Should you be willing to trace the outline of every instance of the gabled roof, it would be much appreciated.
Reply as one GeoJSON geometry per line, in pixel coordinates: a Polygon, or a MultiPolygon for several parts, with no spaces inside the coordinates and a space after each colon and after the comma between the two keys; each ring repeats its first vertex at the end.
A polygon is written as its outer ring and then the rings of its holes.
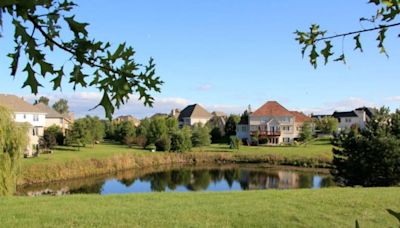
{"type": "Polygon", "coordinates": [[[376,112],[377,110],[373,108],[369,107],[363,107],[355,109],[358,111],[365,111],[366,115],[370,118],[372,118],[372,117],[376,112]]]}
{"type": "Polygon", "coordinates": [[[213,116],[222,117],[226,117],[227,115],[223,112],[217,111],[215,111],[211,113],[213,116]]]}
{"type": "Polygon", "coordinates": [[[0,94],[0,105],[1,105],[9,109],[14,112],[20,112],[33,113],[37,113],[46,114],[46,112],[42,111],[33,105],[25,101],[21,98],[14,95],[0,94]]]}
{"type": "Polygon", "coordinates": [[[179,118],[179,121],[183,121],[183,118],[211,118],[211,114],[205,109],[201,106],[197,104],[193,104],[188,106],[180,112],[179,118]]]}
{"type": "Polygon", "coordinates": [[[46,118],[66,118],[65,116],[59,113],[55,110],[51,108],[45,104],[41,103],[39,103],[35,105],[34,106],[43,112],[47,113],[46,118]]]}
{"type": "Polygon", "coordinates": [[[336,118],[352,117],[358,117],[358,116],[354,111],[340,112],[335,111],[332,116],[336,118]]]}
{"type": "Polygon", "coordinates": [[[269,101],[266,103],[250,115],[255,116],[293,116],[293,114],[277,102],[275,101],[269,101]]]}
{"type": "Polygon", "coordinates": [[[296,111],[291,111],[291,112],[295,118],[295,122],[301,123],[304,122],[311,121],[311,117],[305,115],[304,113],[296,111]]]}

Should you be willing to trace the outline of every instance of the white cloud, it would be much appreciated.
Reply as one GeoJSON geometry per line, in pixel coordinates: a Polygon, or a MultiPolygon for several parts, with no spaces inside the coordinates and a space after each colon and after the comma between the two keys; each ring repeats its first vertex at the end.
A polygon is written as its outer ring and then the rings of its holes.
{"type": "Polygon", "coordinates": [[[400,102],[400,96],[394,96],[390,97],[388,97],[384,100],[391,102],[400,102]]]}

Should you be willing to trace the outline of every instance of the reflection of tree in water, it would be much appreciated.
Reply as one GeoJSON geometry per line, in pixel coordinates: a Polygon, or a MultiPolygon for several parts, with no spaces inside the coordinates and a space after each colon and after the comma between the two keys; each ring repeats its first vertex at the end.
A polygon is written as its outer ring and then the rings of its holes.
{"type": "Polygon", "coordinates": [[[213,169],[209,171],[211,178],[211,180],[215,183],[220,182],[224,177],[224,173],[225,171],[221,169],[213,169]]]}
{"type": "Polygon", "coordinates": [[[211,180],[210,174],[209,170],[195,170],[194,172],[193,170],[192,177],[193,177],[191,183],[186,187],[190,190],[193,191],[206,190],[208,187],[211,180]]]}
{"type": "Polygon", "coordinates": [[[336,184],[331,176],[325,176],[327,177],[322,177],[321,183],[321,187],[328,187],[335,186],[336,184]]]}
{"type": "Polygon", "coordinates": [[[229,187],[232,188],[234,181],[239,179],[240,175],[239,169],[231,169],[227,170],[224,170],[224,178],[226,181],[229,187]]]}
{"type": "Polygon", "coordinates": [[[298,183],[299,188],[309,188],[313,187],[313,181],[314,181],[313,179],[314,175],[312,174],[307,174],[301,173],[303,174],[299,174],[298,183]]]}
{"type": "Polygon", "coordinates": [[[101,194],[103,185],[105,184],[105,180],[101,180],[103,181],[94,182],[89,184],[83,185],[77,188],[71,189],[69,190],[70,194],[101,194]]]}
{"type": "Polygon", "coordinates": [[[175,170],[171,171],[170,182],[169,181],[168,186],[171,190],[175,190],[177,187],[178,186],[185,186],[189,184],[191,179],[191,170],[187,169],[183,169],[181,170],[175,170]]]}
{"type": "Polygon", "coordinates": [[[122,184],[127,187],[129,187],[133,185],[136,179],[137,178],[124,178],[117,180],[122,184]]]}

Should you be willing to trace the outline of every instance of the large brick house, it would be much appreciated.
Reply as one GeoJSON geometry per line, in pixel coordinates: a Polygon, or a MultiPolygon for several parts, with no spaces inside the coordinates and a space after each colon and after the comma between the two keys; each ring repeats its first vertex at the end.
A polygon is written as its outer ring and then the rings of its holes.
{"type": "Polygon", "coordinates": [[[311,121],[311,118],[300,112],[288,110],[276,101],[269,101],[254,112],[249,115],[248,119],[242,119],[240,123],[237,126],[237,137],[243,140],[249,140],[257,135],[261,138],[266,138],[268,143],[272,145],[293,143],[299,136],[303,123],[307,121],[311,121]]]}

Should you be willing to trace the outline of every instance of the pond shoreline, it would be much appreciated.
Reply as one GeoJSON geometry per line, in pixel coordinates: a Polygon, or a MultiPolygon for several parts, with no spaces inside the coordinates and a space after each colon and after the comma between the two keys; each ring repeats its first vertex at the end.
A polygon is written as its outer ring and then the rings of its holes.
{"type": "Polygon", "coordinates": [[[311,157],[292,157],[281,155],[261,154],[257,154],[237,152],[188,152],[186,153],[160,153],[138,154],[132,153],[117,155],[105,158],[95,158],[79,160],[77,159],[63,162],[36,164],[22,167],[20,178],[18,180],[18,186],[49,183],[61,181],[71,180],[110,174],[116,173],[120,171],[138,169],[146,169],[166,165],[181,165],[204,164],[238,164],[247,163],[254,164],[261,163],[273,165],[279,165],[310,168],[329,168],[331,165],[331,160],[326,158],[311,157]]]}

